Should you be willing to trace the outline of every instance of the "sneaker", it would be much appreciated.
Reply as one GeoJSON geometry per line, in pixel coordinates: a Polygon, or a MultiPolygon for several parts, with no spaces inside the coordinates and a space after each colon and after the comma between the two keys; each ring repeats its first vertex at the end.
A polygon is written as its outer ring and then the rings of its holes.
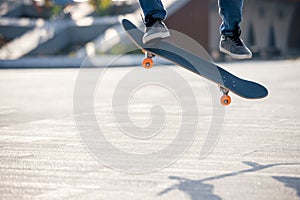
{"type": "Polygon", "coordinates": [[[164,23],[163,21],[159,20],[155,20],[153,23],[147,24],[147,29],[146,27],[145,33],[143,37],[143,42],[144,44],[152,40],[157,39],[162,39],[170,36],[170,33],[168,29],[164,23]]]}
{"type": "Polygon", "coordinates": [[[220,51],[229,55],[233,58],[236,59],[248,59],[252,57],[252,53],[246,46],[240,38],[239,36],[226,36],[222,35],[220,41],[219,47],[220,51]]]}

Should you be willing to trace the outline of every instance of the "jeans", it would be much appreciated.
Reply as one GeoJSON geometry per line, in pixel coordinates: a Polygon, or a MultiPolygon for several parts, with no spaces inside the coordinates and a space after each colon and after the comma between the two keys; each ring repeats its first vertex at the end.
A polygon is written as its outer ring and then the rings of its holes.
{"type": "Polygon", "coordinates": [[[166,14],[167,14],[161,1],[162,0],[139,0],[140,4],[141,7],[144,13],[146,26],[153,18],[157,18],[163,20],[166,18],[166,14]]]}
{"type": "MultiPolygon", "coordinates": [[[[227,36],[240,35],[240,24],[242,16],[242,12],[243,2],[245,0],[219,0],[219,13],[222,19],[222,23],[220,27],[220,34],[227,36]]],[[[139,0],[142,9],[144,13],[146,25],[153,18],[158,18],[164,20],[166,16],[166,11],[163,6],[161,0],[139,0]]]]}

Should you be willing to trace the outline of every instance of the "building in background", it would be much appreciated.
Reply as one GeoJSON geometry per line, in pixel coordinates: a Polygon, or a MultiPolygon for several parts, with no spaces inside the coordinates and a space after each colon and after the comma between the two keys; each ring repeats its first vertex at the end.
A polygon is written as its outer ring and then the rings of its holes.
{"type": "MultiPolygon", "coordinates": [[[[102,47],[104,43],[98,44],[102,39],[114,32],[118,33],[122,30],[119,21],[125,15],[130,16],[137,20],[134,22],[142,24],[140,16],[141,11],[138,5],[138,0],[112,0],[110,10],[112,16],[96,16],[92,6],[84,0],[0,0],[0,59],[5,60],[11,59],[13,60],[28,56],[55,56],[59,55],[70,56],[79,56],[86,55],[81,53],[86,51],[86,46],[98,46],[107,50],[103,53],[110,53],[113,46],[102,47]],[[82,2],[83,1],[87,3],[71,4],[67,15],[58,3],[82,2]],[[46,2],[52,2],[52,8],[46,2]]],[[[256,57],[268,58],[287,57],[291,55],[300,56],[300,0],[245,0],[242,24],[242,37],[247,45],[250,47],[256,57]]],[[[185,34],[191,37],[204,47],[216,59],[223,59],[224,54],[219,52],[218,47],[220,37],[219,30],[221,19],[218,13],[218,0],[162,0],[169,12],[166,22],[169,28],[185,34]]]]}
{"type": "MultiPolygon", "coordinates": [[[[300,51],[300,0],[245,0],[244,4],[243,19],[241,26],[242,28],[242,37],[247,45],[251,48],[255,55],[264,57],[283,55],[291,55],[300,51]]],[[[218,45],[220,36],[219,31],[221,20],[218,13],[218,0],[191,0],[174,14],[168,17],[167,22],[170,28],[186,34],[194,39],[210,52],[217,57],[219,56],[218,45]]]]}

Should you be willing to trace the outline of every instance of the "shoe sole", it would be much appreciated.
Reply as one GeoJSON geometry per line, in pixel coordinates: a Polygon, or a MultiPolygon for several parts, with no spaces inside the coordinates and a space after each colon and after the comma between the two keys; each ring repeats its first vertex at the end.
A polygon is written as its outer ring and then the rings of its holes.
{"type": "Polygon", "coordinates": [[[152,34],[149,36],[145,38],[143,36],[143,43],[146,44],[146,43],[152,41],[150,40],[159,39],[163,39],[169,37],[170,37],[170,33],[168,32],[164,32],[166,33],[162,33],[152,34]]]}
{"type": "Polygon", "coordinates": [[[252,58],[252,53],[250,54],[236,54],[232,53],[229,51],[221,47],[219,47],[220,51],[230,56],[235,59],[248,59],[252,58]]]}

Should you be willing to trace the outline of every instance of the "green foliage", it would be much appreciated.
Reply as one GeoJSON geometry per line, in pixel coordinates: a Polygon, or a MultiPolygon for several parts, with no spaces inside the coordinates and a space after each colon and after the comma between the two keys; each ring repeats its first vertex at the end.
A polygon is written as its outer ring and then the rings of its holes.
{"type": "Polygon", "coordinates": [[[55,4],[54,4],[50,7],[51,11],[51,16],[55,16],[58,15],[61,11],[62,13],[62,8],[59,6],[55,4]]]}
{"type": "Polygon", "coordinates": [[[112,1],[110,0],[89,0],[90,4],[93,5],[94,8],[97,14],[101,16],[109,14],[112,3],[112,1]]]}

